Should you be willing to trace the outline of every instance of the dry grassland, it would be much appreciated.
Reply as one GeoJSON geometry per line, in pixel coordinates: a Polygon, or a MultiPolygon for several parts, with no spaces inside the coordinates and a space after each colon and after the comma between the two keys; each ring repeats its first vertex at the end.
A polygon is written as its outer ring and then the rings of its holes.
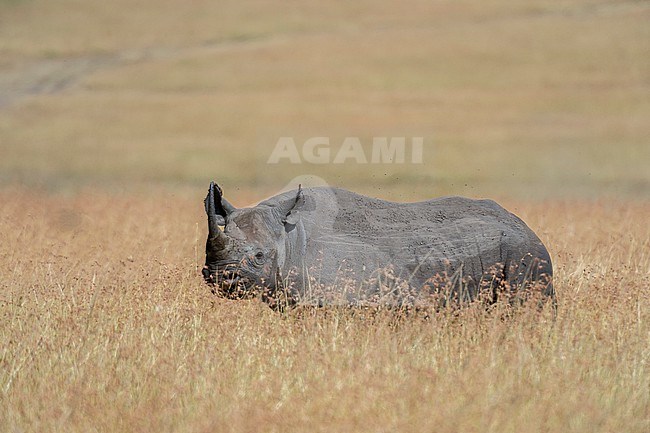
{"type": "Polygon", "coordinates": [[[557,318],[524,310],[507,319],[471,307],[457,316],[440,313],[427,320],[384,312],[373,316],[359,311],[310,311],[278,315],[256,301],[226,301],[212,298],[198,273],[205,231],[200,198],[115,196],[89,191],[68,197],[18,190],[0,192],[0,266],[0,429],[4,431],[259,431],[614,432],[647,432],[650,426],[650,236],[648,203],[582,202],[510,203],[548,243],[555,262],[559,308],[557,318]]]}
{"type": "Polygon", "coordinates": [[[514,432],[650,432],[650,145],[650,6],[647,1],[545,0],[266,1],[204,0],[0,0],[0,432],[170,431],[514,432]],[[277,315],[257,302],[230,302],[211,297],[199,274],[205,233],[202,199],[209,180],[216,179],[237,207],[259,200],[301,174],[316,174],[331,184],[386,199],[413,200],[455,193],[494,198],[525,219],[548,246],[555,263],[559,310],[556,318],[523,309],[507,319],[471,307],[455,315],[443,312],[426,319],[386,312],[316,310],[277,315]],[[366,149],[375,136],[425,137],[424,164],[266,164],[277,139],[286,135],[301,141],[314,136],[330,136],[335,151],[346,136],[360,137],[366,149]]]}

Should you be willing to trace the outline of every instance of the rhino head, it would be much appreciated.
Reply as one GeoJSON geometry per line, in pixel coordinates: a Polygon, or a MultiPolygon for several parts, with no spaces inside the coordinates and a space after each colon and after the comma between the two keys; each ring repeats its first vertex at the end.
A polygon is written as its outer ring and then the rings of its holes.
{"type": "Polygon", "coordinates": [[[305,200],[300,186],[296,194],[281,200],[269,200],[251,208],[236,209],[223,197],[221,188],[211,181],[208,194],[204,202],[207,215],[209,232],[206,244],[206,260],[202,272],[204,279],[212,288],[213,293],[232,299],[248,298],[264,292],[273,291],[280,282],[280,271],[286,259],[288,233],[295,229],[298,218],[298,209],[305,200]]]}

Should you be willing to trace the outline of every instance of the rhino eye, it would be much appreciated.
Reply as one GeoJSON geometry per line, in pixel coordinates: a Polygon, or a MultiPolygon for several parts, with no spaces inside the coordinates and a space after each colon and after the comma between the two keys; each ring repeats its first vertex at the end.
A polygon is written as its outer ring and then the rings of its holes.
{"type": "Polygon", "coordinates": [[[260,251],[256,253],[254,257],[257,264],[263,264],[265,256],[263,252],[260,251]]]}

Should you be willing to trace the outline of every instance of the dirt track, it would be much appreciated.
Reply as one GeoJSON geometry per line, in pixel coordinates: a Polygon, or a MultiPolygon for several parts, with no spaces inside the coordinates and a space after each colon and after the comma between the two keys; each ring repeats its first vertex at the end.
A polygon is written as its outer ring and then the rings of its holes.
{"type": "Polygon", "coordinates": [[[153,48],[142,50],[127,50],[105,55],[91,55],[82,57],[55,59],[32,60],[21,64],[13,69],[5,71],[0,70],[0,109],[10,106],[25,97],[42,94],[51,94],[63,91],[72,87],[85,77],[101,70],[115,68],[133,63],[195,55],[201,51],[212,52],[243,48],[254,43],[247,41],[208,44],[198,47],[176,48],[153,48]]]}

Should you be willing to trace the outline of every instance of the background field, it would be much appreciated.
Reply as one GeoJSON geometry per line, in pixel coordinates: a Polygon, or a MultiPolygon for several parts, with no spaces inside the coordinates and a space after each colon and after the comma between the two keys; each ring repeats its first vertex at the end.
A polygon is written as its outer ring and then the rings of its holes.
{"type": "Polygon", "coordinates": [[[235,431],[644,432],[650,430],[650,142],[650,1],[413,1],[241,2],[0,0],[0,431],[235,431]],[[441,313],[428,320],[348,311],[322,311],[277,315],[256,302],[229,302],[212,298],[199,277],[205,231],[201,204],[209,180],[217,179],[236,206],[247,205],[276,192],[298,175],[313,174],[332,184],[386,199],[413,200],[448,194],[495,198],[523,218],[548,246],[554,260],[559,303],[558,320],[523,310],[509,320],[471,308],[457,316],[441,313]],[[314,136],[330,136],[335,152],[345,136],[358,136],[367,148],[374,136],[422,136],[425,140],[423,164],[266,164],[279,136],[301,141],[314,136]]]}
{"type": "Polygon", "coordinates": [[[247,188],[263,197],[298,174],[309,172],[334,183],[404,199],[451,193],[526,197],[553,196],[647,195],[650,190],[649,104],[650,36],[648,2],[557,1],[527,2],[499,0],[488,5],[473,1],[343,2],[244,2],[117,0],[105,5],[96,1],[3,1],[0,18],[0,106],[1,181],[40,184],[61,188],[100,183],[126,186],[155,184],[201,186],[215,176],[228,188],[247,188]],[[424,165],[360,166],[265,164],[279,136],[293,136],[298,141],[325,134],[337,145],[346,136],[360,137],[367,146],[373,136],[424,136],[426,144],[424,165]]]}

